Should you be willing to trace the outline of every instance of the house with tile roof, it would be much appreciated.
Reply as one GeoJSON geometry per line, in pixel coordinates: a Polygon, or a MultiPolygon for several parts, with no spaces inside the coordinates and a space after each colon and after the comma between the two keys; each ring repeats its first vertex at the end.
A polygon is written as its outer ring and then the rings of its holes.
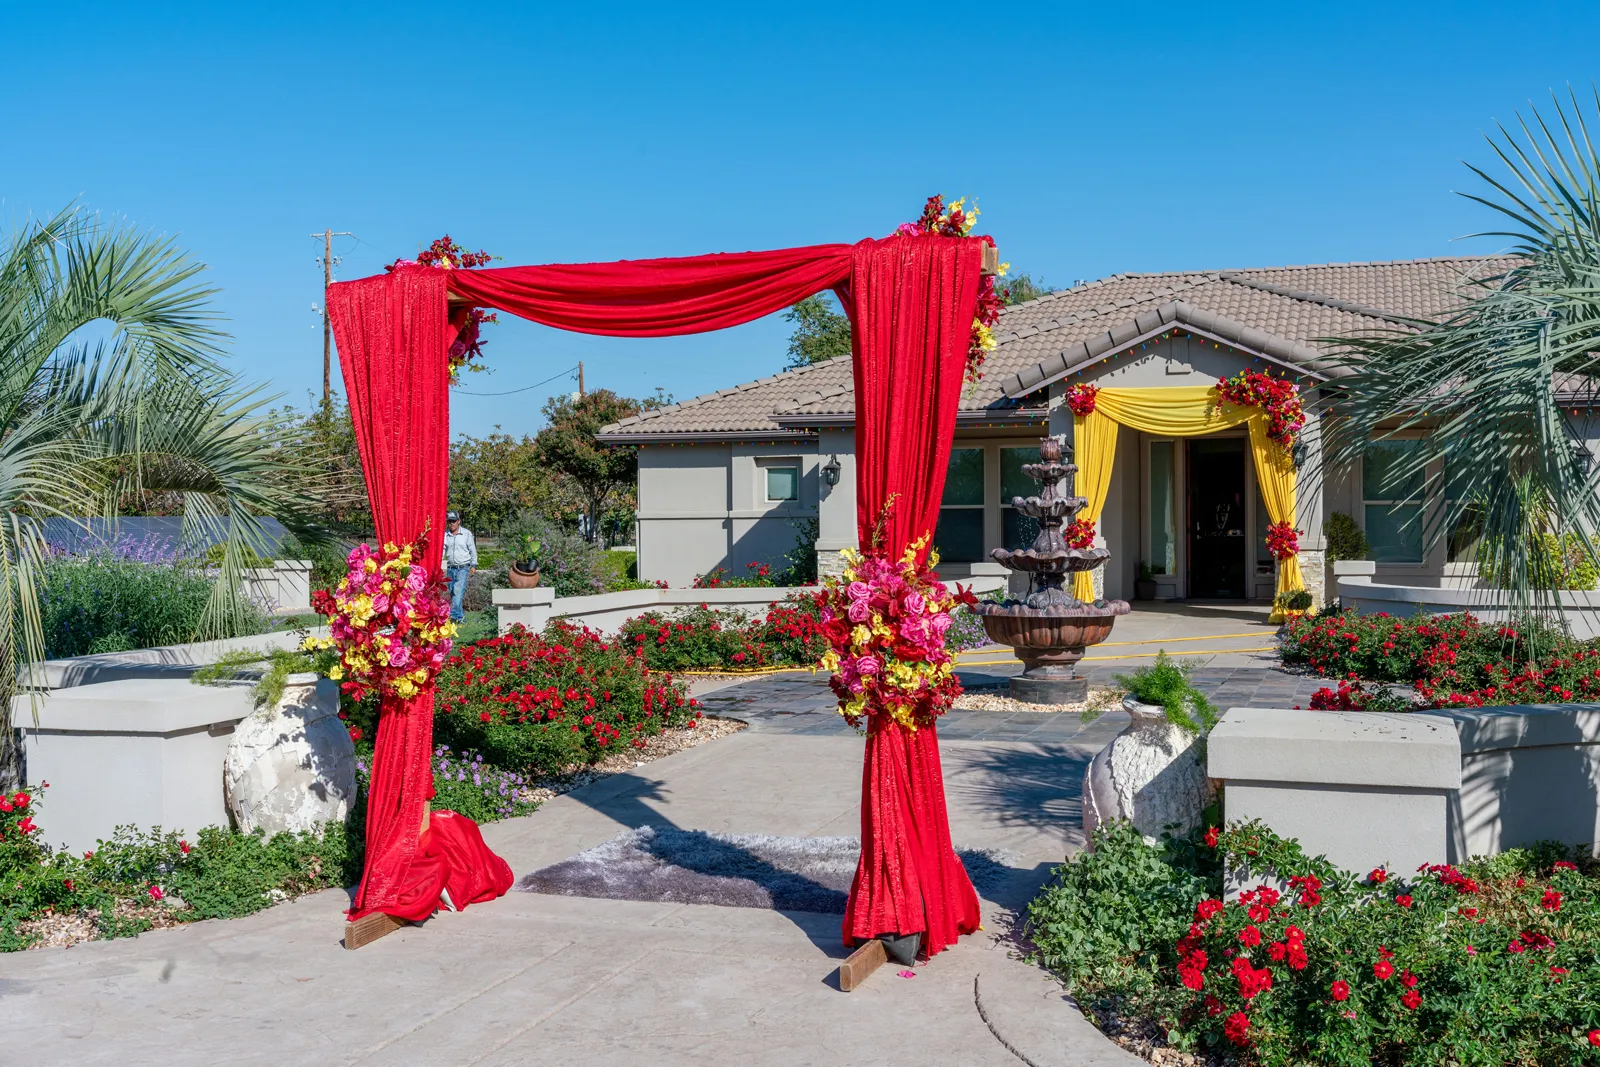
{"type": "MultiPolygon", "coordinates": [[[[1213,271],[1116,274],[1005,309],[981,381],[962,400],[936,539],[947,575],[996,585],[1006,573],[988,558],[992,548],[1025,546],[1035,531],[1009,500],[1035,490],[1020,470],[1046,432],[1070,439],[1073,423],[1063,397],[1073,383],[1151,387],[1205,385],[1249,367],[1295,378],[1314,413],[1322,401],[1320,386],[1343,374],[1327,339],[1439,319],[1458,303],[1464,282],[1497,274],[1513,262],[1509,256],[1480,256],[1213,271]]],[[[638,563],[640,577],[682,585],[719,566],[740,574],[748,561],[777,561],[813,523],[821,569],[835,567],[839,550],[856,544],[852,374],[846,357],[741,384],[621,421],[601,430],[600,440],[639,446],[638,563]]],[[[1127,429],[1121,433],[1099,535],[1114,553],[1098,583],[1106,596],[1131,599],[1139,563],[1150,565],[1162,598],[1256,598],[1272,596],[1275,566],[1265,544],[1267,519],[1242,429],[1213,436],[1173,440],[1127,429]]],[[[1387,500],[1378,468],[1404,441],[1389,442],[1351,470],[1323,470],[1318,418],[1311,417],[1299,445],[1301,557],[1309,588],[1322,599],[1325,516],[1342,511],[1366,530],[1380,577],[1412,584],[1436,583],[1450,564],[1451,544],[1425,544],[1419,514],[1428,500],[1387,500]]]]}

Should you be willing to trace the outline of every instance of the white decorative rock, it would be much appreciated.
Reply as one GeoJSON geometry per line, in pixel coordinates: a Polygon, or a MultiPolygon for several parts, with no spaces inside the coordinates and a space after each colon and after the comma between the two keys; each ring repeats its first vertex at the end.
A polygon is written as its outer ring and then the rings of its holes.
{"type": "Polygon", "coordinates": [[[240,831],[249,833],[262,828],[269,837],[280,832],[312,831],[346,816],[356,790],[353,742],[340,718],[338,684],[311,673],[291,675],[282,698],[274,707],[260,710],[238,723],[224,759],[224,789],[227,805],[240,831]]]}
{"type": "Polygon", "coordinates": [[[1085,773],[1082,802],[1084,832],[1090,839],[1098,825],[1125,818],[1152,844],[1168,827],[1179,837],[1200,825],[1205,808],[1215,800],[1216,794],[1201,757],[1201,738],[1171,723],[1159,705],[1146,705],[1129,696],[1122,703],[1133,719],[1095,758],[1085,773]]]}

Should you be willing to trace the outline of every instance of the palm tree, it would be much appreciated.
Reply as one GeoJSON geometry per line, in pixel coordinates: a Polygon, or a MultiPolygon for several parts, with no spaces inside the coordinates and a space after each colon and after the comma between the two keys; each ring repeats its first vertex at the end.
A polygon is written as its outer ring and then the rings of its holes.
{"type": "MultiPolygon", "coordinates": [[[[22,226],[0,249],[0,699],[7,710],[27,687],[28,668],[45,654],[38,592],[46,550],[37,520],[52,517],[114,516],[123,505],[157,491],[180,494],[185,519],[182,551],[198,552],[203,534],[227,533],[222,565],[196,639],[235,633],[246,609],[242,568],[252,552],[267,553],[271,547],[257,516],[271,514],[315,536],[317,531],[292,492],[296,472],[275,458],[263,398],[240,389],[219,363],[223,338],[207,300],[216,292],[195,283],[203,268],[168,241],[102,223],[80,208],[22,226]]],[[[16,783],[20,763],[14,730],[0,728],[0,786],[16,783]]]]}
{"type": "Polygon", "coordinates": [[[1548,569],[1537,557],[1541,535],[1571,533],[1593,559],[1600,544],[1600,486],[1591,454],[1558,402],[1564,396],[1592,397],[1600,375],[1600,161],[1575,92],[1569,109],[1556,97],[1553,123],[1534,110],[1529,119],[1518,119],[1522,142],[1503,126],[1488,142],[1509,173],[1501,179],[1470,166],[1489,189],[1466,197],[1498,213],[1507,228],[1477,235],[1508,239],[1511,265],[1486,277],[1463,277],[1458,308],[1440,321],[1418,321],[1384,333],[1342,339],[1353,376],[1339,381],[1338,417],[1330,421],[1331,456],[1336,462],[1353,460],[1377,441],[1422,429],[1421,442],[1389,470],[1392,483],[1423,480],[1430,498],[1444,501],[1426,521],[1428,541],[1467,527],[1479,540],[1479,560],[1508,590],[1514,608],[1532,612],[1555,606],[1558,595],[1534,575],[1548,569]]]}

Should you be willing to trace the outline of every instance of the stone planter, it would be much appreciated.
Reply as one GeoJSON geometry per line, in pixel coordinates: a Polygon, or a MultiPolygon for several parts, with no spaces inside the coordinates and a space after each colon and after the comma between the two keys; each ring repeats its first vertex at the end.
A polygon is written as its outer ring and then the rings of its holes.
{"type": "Polygon", "coordinates": [[[356,790],[353,742],[339,717],[339,692],[337,684],[310,673],[291,675],[282,698],[271,708],[262,709],[238,723],[224,758],[224,791],[227,807],[239,829],[247,833],[263,828],[269,837],[280,832],[312,831],[346,816],[356,790]]]}
{"type": "Polygon", "coordinates": [[[520,589],[538,587],[540,582],[540,568],[536,565],[530,570],[523,570],[519,564],[514,562],[508,567],[508,578],[510,587],[520,589]]]}
{"type": "Polygon", "coordinates": [[[1152,844],[1166,828],[1180,837],[1199,826],[1205,809],[1215,800],[1215,788],[1205,772],[1202,739],[1171,723],[1159,705],[1145,705],[1129,695],[1122,704],[1132,717],[1129,725],[1095,756],[1085,773],[1082,800],[1083,822],[1086,838],[1101,824],[1125,818],[1152,844]]]}

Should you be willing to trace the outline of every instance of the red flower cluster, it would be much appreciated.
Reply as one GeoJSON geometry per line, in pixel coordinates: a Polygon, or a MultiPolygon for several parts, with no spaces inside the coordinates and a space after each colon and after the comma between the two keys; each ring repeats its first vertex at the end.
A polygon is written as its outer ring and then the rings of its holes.
{"type": "Polygon", "coordinates": [[[1062,528],[1062,536],[1069,548],[1074,549],[1086,550],[1093,547],[1096,536],[1096,524],[1088,520],[1076,518],[1062,528]]]}
{"type": "Polygon", "coordinates": [[[1299,551],[1298,531],[1289,522],[1269,523],[1266,538],[1266,546],[1272,557],[1282,562],[1297,555],[1299,551]]]}
{"type": "Polygon", "coordinates": [[[457,268],[474,268],[487,265],[494,258],[485,251],[471,252],[464,250],[447,234],[432,242],[428,248],[418,254],[416,262],[424,266],[436,266],[448,269],[457,268]]]}
{"type": "MultiPolygon", "coordinates": [[[[996,286],[997,276],[985,274],[980,277],[975,314],[971,329],[965,377],[970,382],[978,382],[982,376],[981,369],[987,354],[996,346],[991,330],[998,320],[1003,304],[1002,297],[996,286]]],[[[978,213],[976,207],[967,212],[964,197],[947,206],[941,194],[928,197],[921,215],[915,223],[902,223],[894,233],[900,236],[916,236],[969,237],[978,213]]],[[[981,234],[981,239],[993,247],[993,238],[981,234]]]]}
{"type": "Polygon", "coordinates": [[[1273,377],[1268,373],[1245,370],[1231,378],[1219,379],[1217,387],[1219,398],[1238,406],[1258,407],[1268,416],[1268,437],[1286,449],[1292,448],[1299,432],[1305,423],[1305,417],[1297,386],[1286,379],[1273,377]]]}
{"type": "Polygon", "coordinates": [[[1066,398],[1068,406],[1075,416],[1085,417],[1093,413],[1096,408],[1099,386],[1087,383],[1078,383],[1073,385],[1068,389],[1066,398]]]}

